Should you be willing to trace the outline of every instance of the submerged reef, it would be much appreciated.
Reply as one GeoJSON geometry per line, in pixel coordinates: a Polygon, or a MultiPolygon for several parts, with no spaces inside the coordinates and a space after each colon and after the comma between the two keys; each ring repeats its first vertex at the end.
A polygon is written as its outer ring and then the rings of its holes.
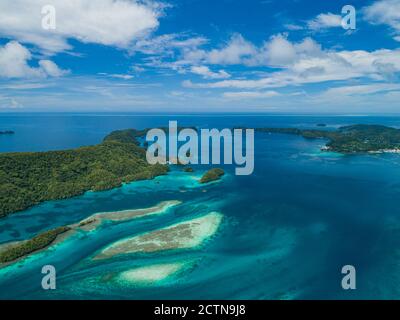
{"type": "Polygon", "coordinates": [[[31,239],[4,244],[0,246],[0,265],[11,263],[46,248],[55,243],[65,239],[70,235],[77,231],[91,231],[97,228],[104,221],[122,222],[134,219],[162,213],[166,212],[171,207],[181,204],[181,202],[176,200],[166,201],[160,203],[155,206],[148,208],[128,210],[101,213],[97,213],[77,223],[59,227],[39,234],[31,239]]]}
{"type": "Polygon", "coordinates": [[[212,212],[201,217],[181,222],[165,228],[121,240],[114,243],[104,249],[92,259],[94,260],[110,258],[117,255],[136,253],[150,253],[169,250],[195,248],[199,246],[216,233],[221,223],[223,216],[217,212],[212,212]]]}
{"type": "Polygon", "coordinates": [[[181,272],[187,268],[187,263],[183,262],[175,262],[173,263],[166,263],[146,266],[135,268],[121,272],[115,277],[116,281],[124,285],[148,285],[157,284],[162,282],[181,272]]]}
{"type": "Polygon", "coordinates": [[[163,213],[170,208],[175,206],[181,204],[181,201],[174,200],[170,201],[164,201],[160,203],[155,206],[148,208],[128,210],[101,213],[97,213],[81,221],[77,226],[84,230],[90,231],[94,229],[98,226],[104,221],[108,221],[121,222],[126,221],[137,218],[163,213]]]}

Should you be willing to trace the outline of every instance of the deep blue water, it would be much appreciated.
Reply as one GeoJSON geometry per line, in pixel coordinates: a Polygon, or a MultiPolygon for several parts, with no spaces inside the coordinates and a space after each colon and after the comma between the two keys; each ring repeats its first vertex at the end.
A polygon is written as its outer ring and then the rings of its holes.
{"type": "MultiPolygon", "coordinates": [[[[397,299],[400,295],[400,210],[398,205],[400,192],[400,155],[356,155],[348,156],[319,152],[324,140],[306,140],[298,136],[257,134],[255,146],[255,172],[249,176],[234,176],[234,166],[225,166],[227,174],[220,182],[206,186],[200,186],[195,179],[207,168],[194,166],[196,172],[191,175],[173,167],[170,175],[150,181],[132,183],[117,189],[98,193],[89,192],[82,196],[66,200],[48,202],[0,220],[0,243],[29,238],[42,231],[58,226],[76,222],[97,212],[150,207],[164,200],[181,200],[182,204],[161,215],[134,220],[122,224],[108,225],[89,235],[79,234],[58,245],[0,271],[0,298],[23,299],[72,299],[77,298],[142,299],[146,298],[161,299],[349,299],[358,298],[397,299]],[[160,253],[122,256],[101,262],[94,262],[89,258],[99,250],[117,240],[202,215],[216,210],[225,216],[217,235],[199,249],[160,253]],[[184,261],[195,262],[189,269],[165,282],[146,286],[122,286],[107,280],[107,275],[142,266],[167,262],[172,263],[184,261]],[[41,290],[41,265],[52,264],[57,268],[57,289],[52,291],[41,290]],[[341,288],[341,268],[345,265],[355,265],[357,272],[357,290],[347,292],[341,288]]],[[[218,128],[240,126],[315,127],[317,123],[326,123],[328,131],[343,125],[360,123],[381,124],[400,127],[400,117],[357,117],[230,115],[106,115],[38,114],[22,115],[0,114],[0,130],[10,129],[16,132],[15,136],[0,136],[0,151],[37,151],[61,149],[97,143],[110,131],[117,129],[168,126],[168,120],[177,120],[179,125],[218,128]]]]}

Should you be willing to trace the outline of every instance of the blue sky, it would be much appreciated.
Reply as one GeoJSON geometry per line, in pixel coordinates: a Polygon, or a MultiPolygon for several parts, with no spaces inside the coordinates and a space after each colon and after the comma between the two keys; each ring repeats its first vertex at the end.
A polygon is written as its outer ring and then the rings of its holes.
{"type": "Polygon", "coordinates": [[[0,112],[58,111],[133,112],[240,112],[319,113],[398,113],[400,97],[400,0],[364,0],[338,1],[290,0],[185,0],[178,1],[88,0],[64,1],[60,0],[2,0],[0,4],[0,112]],[[341,24],[343,5],[352,5],[356,10],[356,30],[345,30],[341,24]],[[55,29],[42,28],[42,20],[47,17],[42,8],[50,3],[55,9],[55,29]]]}

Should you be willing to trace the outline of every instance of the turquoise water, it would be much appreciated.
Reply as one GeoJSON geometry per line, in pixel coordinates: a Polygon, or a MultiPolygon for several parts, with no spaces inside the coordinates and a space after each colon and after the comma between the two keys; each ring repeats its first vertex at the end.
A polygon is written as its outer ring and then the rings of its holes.
{"type": "MultiPolygon", "coordinates": [[[[400,254],[400,215],[398,203],[400,192],[400,154],[346,156],[318,151],[324,142],[320,140],[306,140],[297,136],[257,134],[255,148],[255,172],[249,176],[234,176],[234,167],[224,166],[227,175],[219,182],[204,186],[196,181],[207,168],[195,166],[194,174],[180,172],[180,168],[173,167],[169,175],[152,180],[132,183],[110,191],[95,193],[91,192],[68,200],[47,202],[0,220],[0,243],[30,238],[39,232],[59,226],[77,222],[95,213],[100,212],[150,207],[167,200],[181,200],[182,204],[171,208],[165,213],[120,223],[108,223],[91,232],[79,232],[46,250],[0,270],[0,299],[336,299],[372,298],[383,299],[397,299],[400,293],[400,254]],[[118,240],[165,227],[178,222],[198,217],[213,211],[222,213],[224,218],[218,232],[201,247],[160,253],[123,255],[106,260],[91,260],[93,256],[105,247],[118,240]],[[180,263],[188,266],[165,280],[144,285],[117,282],[115,276],[122,272],[145,266],[180,263]],[[55,265],[57,272],[57,290],[47,291],[41,289],[41,267],[46,264],[55,265]],[[357,290],[345,291],[341,289],[341,267],[348,264],[355,265],[357,272],[357,290]]],[[[167,116],[151,117],[140,115],[9,115],[0,117],[0,128],[16,130],[15,136],[0,137],[0,151],[16,151],[60,149],[99,142],[110,130],[133,127],[166,126],[169,120],[178,120],[179,125],[194,125],[202,127],[259,126],[283,126],[312,127],[321,122],[328,123],[327,129],[333,129],[341,125],[357,123],[378,123],[400,127],[400,118],[388,117],[366,117],[204,116],[167,116]]]]}

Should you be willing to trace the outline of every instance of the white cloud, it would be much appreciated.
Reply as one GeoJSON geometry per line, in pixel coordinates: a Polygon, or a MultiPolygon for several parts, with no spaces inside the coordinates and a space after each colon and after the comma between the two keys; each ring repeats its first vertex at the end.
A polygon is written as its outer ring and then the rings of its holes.
{"type": "Polygon", "coordinates": [[[286,65],[292,62],[296,57],[296,49],[285,37],[281,35],[273,36],[270,41],[265,45],[264,52],[265,56],[270,64],[275,66],[286,65]]]}
{"type": "Polygon", "coordinates": [[[284,27],[285,28],[288,30],[292,31],[296,31],[303,30],[304,28],[303,26],[295,24],[285,24],[284,27]]]}
{"type": "Polygon", "coordinates": [[[289,41],[282,35],[277,35],[270,40],[258,54],[254,59],[260,65],[265,65],[275,67],[279,66],[280,70],[267,73],[266,76],[256,79],[232,79],[215,82],[203,83],[194,83],[190,81],[184,81],[183,86],[193,88],[229,88],[256,89],[282,87],[289,85],[301,85],[311,83],[317,83],[329,81],[337,81],[361,78],[365,77],[374,80],[378,80],[382,81],[395,79],[398,72],[400,72],[400,49],[393,50],[383,49],[370,52],[362,50],[350,51],[344,51],[322,50],[319,44],[309,38],[297,43],[293,43],[289,41]],[[259,53],[263,51],[263,55],[259,53]]]}
{"type": "Polygon", "coordinates": [[[52,61],[50,60],[40,60],[39,63],[39,65],[44,72],[46,74],[53,77],[59,77],[69,72],[62,70],[52,61]]]}
{"type": "Polygon", "coordinates": [[[196,64],[200,63],[207,64],[230,65],[239,64],[247,64],[257,53],[257,48],[251,43],[244,39],[242,35],[238,34],[234,34],[225,45],[220,48],[208,51],[197,48],[199,47],[186,48],[182,53],[183,56],[179,64],[196,64]]]}
{"type": "Polygon", "coordinates": [[[108,77],[113,78],[125,80],[130,80],[134,78],[134,76],[129,74],[113,74],[103,73],[99,73],[99,75],[108,77]]]}
{"type": "Polygon", "coordinates": [[[227,71],[221,70],[217,72],[214,72],[209,69],[209,67],[205,66],[192,66],[191,68],[191,72],[195,74],[200,75],[205,79],[223,79],[231,77],[229,76],[231,75],[226,72],[227,71]]]}
{"type": "Polygon", "coordinates": [[[341,27],[341,23],[342,19],[341,15],[338,15],[330,13],[321,13],[313,19],[307,22],[307,25],[309,29],[314,30],[318,30],[337,27],[341,27]]]}
{"type": "Polygon", "coordinates": [[[279,35],[272,36],[269,41],[265,43],[263,47],[259,50],[255,59],[257,62],[256,64],[272,66],[279,67],[284,67],[289,65],[296,61],[301,55],[318,55],[321,49],[319,44],[310,38],[306,38],[302,41],[297,43],[293,43],[287,40],[286,36],[281,34],[277,34],[279,35]]]}
{"type": "Polygon", "coordinates": [[[49,60],[41,60],[38,62],[39,66],[35,68],[30,66],[28,63],[32,58],[30,51],[19,43],[15,41],[9,41],[7,44],[0,48],[0,77],[9,78],[26,78],[45,77],[49,76],[56,77],[61,76],[69,71],[62,70],[53,62],[49,60]]]}
{"type": "Polygon", "coordinates": [[[1,95],[0,96],[0,109],[8,110],[11,109],[18,109],[23,108],[23,105],[16,100],[15,98],[7,96],[1,95]]]}
{"type": "Polygon", "coordinates": [[[400,41],[400,0],[379,0],[368,6],[363,9],[364,16],[367,21],[373,24],[380,24],[387,25],[393,29],[395,33],[394,39],[397,41],[400,41]]]}
{"type": "Polygon", "coordinates": [[[140,73],[145,71],[145,68],[138,66],[133,66],[130,68],[132,72],[136,73],[140,73]]]}
{"type": "Polygon", "coordinates": [[[126,74],[111,74],[110,76],[114,78],[126,80],[129,80],[134,78],[134,76],[126,74]]]}
{"type": "Polygon", "coordinates": [[[136,41],[132,50],[134,51],[138,51],[145,54],[152,55],[173,56],[176,50],[183,50],[194,49],[202,45],[206,44],[208,40],[203,37],[188,37],[183,34],[167,34],[159,36],[143,39],[136,41]]]}
{"type": "Polygon", "coordinates": [[[345,95],[351,96],[352,95],[366,95],[378,93],[396,91],[400,90],[400,84],[395,84],[379,83],[377,84],[358,85],[354,86],[346,86],[331,88],[324,92],[323,94],[327,96],[335,97],[339,97],[345,95]]]}
{"type": "Polygon", "coordinates": [[[7,82],[6,84],[1,84],[0,87],[1,89],[16,90],[31,90],[42,89],[47,88],[51,86],[51,84],[34,82],[26,82],[26,80],[23,80],[23,83],[14,82],[14,83],[7,82]]]}
{"type": "Polygon", "coordinates": [[[211,64],[239,64],[242,60],[247,58],[254,54],[256,49],[251,43],[247,41],[239,34],[234,34],[229,42],[224,48],[220,49],[214,49],[210,51],[207,55],[207,61],[211,64]]]}
{"type": "Polygon", "coordinates": [[[132,42],[158,27],[161,6],[149,1],[143,2],[134,0],[130,1],[120,0],[76,0],[72,1],[40,0],[31,1],[21,0],[1,0],[0,5],[0,36],[13,38],[22,43],[28,43],[36,45],[48,53],[64,51],[72,48],[67,39],[75,39],[84,43],[94,43],[125,48],[129,46],[132,42]],[[41,9],[45,5],[53,5],[56,9],[56,30],[44,30],[41,23],[42,19],[41,9]]]}
{"type": "Polygon", "coordinates": [[[253,91],[243,91],[241,92],[227,92],[223,93],[223,97],[230,99],[258,99],[275,97],[280,95],[278,92],[274,91],[267,91],[263,92],[253,91]]]}
{"type": "Polygon", "coordinates": [[[183,51],[182,58],[172,65],[176,66],[195,65],[203,64],[204,65],[234,65],[257,66],[276,66],[278,67],[292,63],[298,54],[303,54],[316,53],[320,50],[320,46],[316,42],[309,38],[304,39],[301,43],[292,43],[288,41],[286,35],[280,34],[273,36],[259,47],[246,40],[239,34],[234,34],[226,45],[218,49],[213,49],[208,51],[197,48],[198,47],[187,48],[183,51]]]}

